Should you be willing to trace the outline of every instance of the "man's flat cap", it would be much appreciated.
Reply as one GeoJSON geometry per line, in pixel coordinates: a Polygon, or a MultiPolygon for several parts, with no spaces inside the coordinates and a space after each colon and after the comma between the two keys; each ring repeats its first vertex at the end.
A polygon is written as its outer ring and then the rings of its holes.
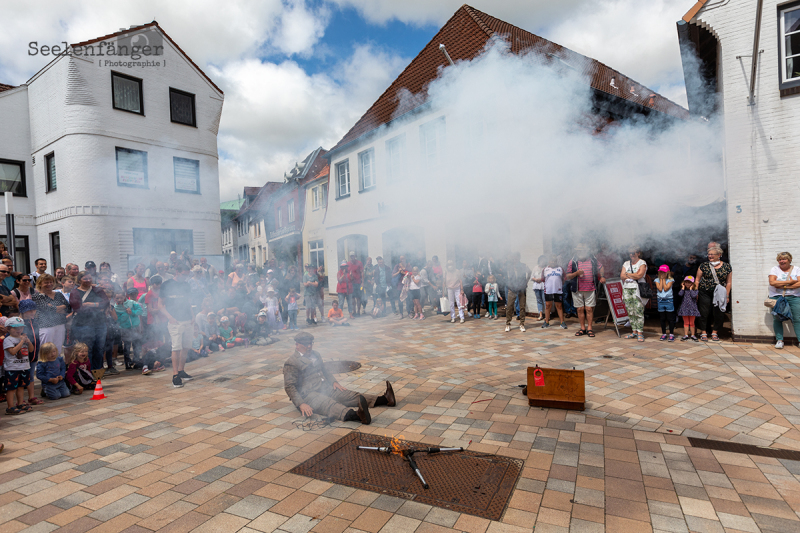
{"type": "Polygon", "coordinates": [[[301,332],[294,337],[296,343],[304,345],[311,345],[315,337],[309,333],[305,332],[301,332]]]}

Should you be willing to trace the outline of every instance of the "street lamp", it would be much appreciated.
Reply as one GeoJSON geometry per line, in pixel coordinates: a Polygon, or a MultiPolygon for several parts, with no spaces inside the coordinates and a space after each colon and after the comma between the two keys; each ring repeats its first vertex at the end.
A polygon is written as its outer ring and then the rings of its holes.
{"type": "Polygon", "coordinates": [[[7,190],[4,194],[6,218],[7,238],[8,243],[7,247],[9,255],[13,262],[15,263],[16,256],[15,251],[15,224],[13,208],[13,193],[7,190]]]}

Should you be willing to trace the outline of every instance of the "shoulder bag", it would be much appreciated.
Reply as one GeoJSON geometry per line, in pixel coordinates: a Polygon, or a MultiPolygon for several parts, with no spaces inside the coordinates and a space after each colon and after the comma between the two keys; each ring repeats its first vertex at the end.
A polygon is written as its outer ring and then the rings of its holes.
{"type": "Polygon", "coordinates": [[[718,307],[722,312],[726,312],[727,302],[727,291],[726,287],[720,284],[714,266],[709,261],[709,266],[715,283],[714,296],[713,294],[712,304],[718,307]]]}
{"type": "MultiPolygon", "coordinates": [[[[653,296],[651,287],[646,280],[646,276],[637,281],[638,291],[639,289],[639,295],[641,299],[649,299],[653,296]]],[[[631,273],[635,273],[633,266],[629,260],[628,262],[631,269],[631,273]]]]}

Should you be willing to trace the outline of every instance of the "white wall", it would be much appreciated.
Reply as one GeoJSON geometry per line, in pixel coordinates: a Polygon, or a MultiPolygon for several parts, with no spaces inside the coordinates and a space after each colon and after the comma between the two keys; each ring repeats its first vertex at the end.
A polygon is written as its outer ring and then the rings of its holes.
{"type": "Polygon", "coordinates": [[[762,302],[767,296],[769,270],[775,265],[777,252],[790,251],[795,257],[795,264],[800,263],[800,248],[795,229],[800,221],[800,188],[800,159],[796,142],[800,134],[800,95],[780,98],[778,68],[779,64],[777,10],[777,0],[765,0],[762,14],[759,61],[756,81],[756,106],[748,106],[751,57],[736,59],[736,55],[748,55],[752,53],[757,0],[740,0],[709,11],[702,10],[693,21],[710,29],[719,38],[723,97],[726,178],[727,184],[730,255],[733,271],[733,325],[736,336],[772,335],[772,319],[762,302]]]}
{"type": "MultiPolygon", "coordinates": [[[[35,183],[34,168],[31,163],[31,150],[30,143],[31,139],[28,97],[28,86],[23,86],[0,93],[0,159],[25,162],[26,197],[14,196],[12,202],[15,215],[15,231],[17,236],[28,236],[32,255],[37,252],[37,233],[34,226],[35,220],[36,206],[34,190],[35,183]]],[[[1,216],[0,221],[0,232],[6,235],[5,216],[1,216]]],[[[0,194],[0,211],[5,215],[4,197],[0,194]]],[[[33,269],[33,260],[38,256],[29,257],[33,269]]]]}
{"type": "Polygon", "coordinates": [[[61,57],[34,77],[29,84],[29,100],[31,151],[37,158],[32,170],[33,184],[29,190],[36,203],[36,224],[40,245],[37,253],[49,259],[49,233],[59,231],[61,239],[62,262],[109,261],[117,272],[125,270],[126,256],[133,253],[132,228],[189,229],[193,230],[195,255],[221,253],[217,136],[223,96],[165,39],[164,55],[159,58],[166,67],[108,67],[98,58],[61,57]],[[143,79],[144,116],[112,108],[111,70],[143,79]],[[116,146],[147,152],[148,189],[121,186],[117,184],[116,146]],[[175,191],[173,156],[200,161],[200,195],[175,191]],[[169,87],[195,94],[196,127],[170,122],[169,87]],[[55,153],[58,185],[56,191],[46,193],[44,155],[55,153]]]}

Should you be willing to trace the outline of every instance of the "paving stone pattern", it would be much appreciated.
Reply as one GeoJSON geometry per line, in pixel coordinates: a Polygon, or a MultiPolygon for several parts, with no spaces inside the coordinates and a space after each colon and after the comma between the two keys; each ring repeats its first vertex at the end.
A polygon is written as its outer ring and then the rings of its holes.
{"type": "Polygon", "coordinates": [[[130,371],[102,382],[108,399],[90,402],[88,394],[45,404],[22,416],[0,418],[0,437],[7,449],[0,457],[0,531],[118,531],[377,532],[536,532],[715,532],[800,531],[800,462],[692,448],[686,437],[703,437],[800,450],[800,373],[797,347],[776,351],[766,345],[660,342],[653,336],[644,343],[620,339],[611,331],[599,331],[595,339],[573,337],[576,328],[540,330],[532,320],[527,332],[504,333],[502,321],[478,320],[456,325],[438,316],[421,322],[391,318],[356,320],[352,328],[315,328],[316,348],[326,359],[356,360],[363,365],[358,371],[337,376],[348,388],[380,394],[384,380],[392,380],[400,404],[394,409],[374,408],[372,426],[342,423],[309,432],[297,427],[298,413],[284,394],[281,368],[294,346],[289,334],[270,347],[237,348],[187,365],[196,379],[174,390],[169,372],[145,376],[130,371]],[[422,504],[289,474],[289,470],[352,430],[397,436],[434,445],[456,446],[523,459],[526,465],[502,521],[495,522],[422,504]],[[529,408],[518,387],[526,379],[526,368],[534,364],[587,371],[587,410],[582,412],[529,408]]]}

